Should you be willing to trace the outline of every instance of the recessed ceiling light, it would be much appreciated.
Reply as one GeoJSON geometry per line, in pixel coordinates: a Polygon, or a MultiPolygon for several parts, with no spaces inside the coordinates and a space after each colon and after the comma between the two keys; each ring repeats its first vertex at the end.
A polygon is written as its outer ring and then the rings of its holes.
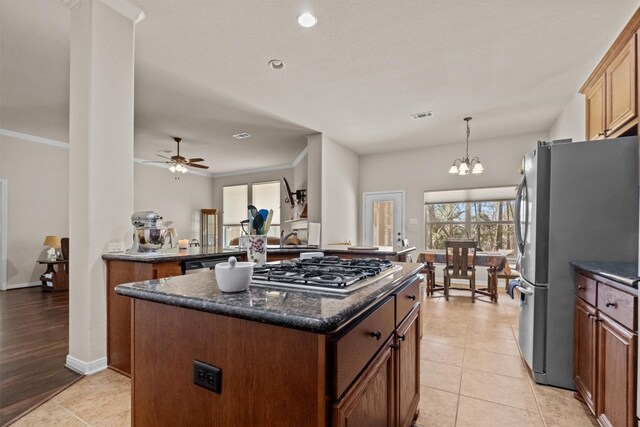
{"type": "Polygon", "coordinates": [[[269,61],[268,64],[272,69],[279,70],[283,69],[285,66],[284,62],[278,59],[273,59],[269,61]]]}
{"type": "Polygon", "coordinates": [[[433,116],[433,112],[431,111],[427,111],[429,112],[425,112],[413,114],[410,115],[411,119],[416,120],[428,118],[433,116]]]}
{"type": "Polygon", "coordinates": [[[298,22],[302,27],[309,28],[315,26],[317,22],[317,19],[313,14],[306,12],[301,14],[298,17],[298,22]]]}
{"type": "Polygon", "coordinates": [[[248,133],[244,132],[240,133],[232,135],[234,138],[239,139],[243,139],[251,137],[252,135],[248,133]]]}

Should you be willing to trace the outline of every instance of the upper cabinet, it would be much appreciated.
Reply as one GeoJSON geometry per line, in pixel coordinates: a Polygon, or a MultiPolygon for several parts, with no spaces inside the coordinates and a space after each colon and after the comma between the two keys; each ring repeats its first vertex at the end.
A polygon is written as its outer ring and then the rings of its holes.
{"type": "Polygon", "coordinates": [[[590,140],[617,137],[623,135],[637,134],[638,118],[637,108],[638,98],[638,49],[637,34],[640,23],[640,8],[632,18],[580,90],[585,95],[586,109],[586,137],[590,140]]]}
{"type": "Polygon", "coordinates": [[[634,34],[631,39],[606,69],[605,74],[605,94],[606,98],[605,107],[606,108],[605,119],[606,126],[604,130],[606,136],[612,135],[632,120],[637,118],[637,110],[636,71],[637,67],[636,56],[636,35],[634,34]]]}

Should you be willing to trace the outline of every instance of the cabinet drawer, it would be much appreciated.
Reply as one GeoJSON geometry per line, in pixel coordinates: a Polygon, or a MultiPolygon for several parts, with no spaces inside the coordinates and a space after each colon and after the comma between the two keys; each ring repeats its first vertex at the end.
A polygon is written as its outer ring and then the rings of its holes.
{"type": "Polygon", "coordinates": [[[386,302],[362,320],[336,342],[335,347],[335,366],[336,370],[334,388],[335,398],[341,396],[347,388],[370,360],[395,329],[394,320],[394,298],[389,298],[386,302]]]}
{"type": "Polygon", "coordinates": [[[420,286],[421,280],[417,279],[396,294],[396,317],[395,319],[396,325],[399,325],[412,309],[420,300],[420,286]]]}
{"type": "Polygon", "coordinates": [[[596,305],[596,294],[597,296],[596,287],[596,281],[585,276],[578,274],[576,277],[576,283],[575,294],[582,299],[588,303],[594,306],[596,305]]]}
{"type": "Polygon", "coordinates": [[[636,297],[609,286],[602,283],[598,283],[598,299],[597,308],[604,313],[627,328],[636,331],[635,311],[636,297]]]}

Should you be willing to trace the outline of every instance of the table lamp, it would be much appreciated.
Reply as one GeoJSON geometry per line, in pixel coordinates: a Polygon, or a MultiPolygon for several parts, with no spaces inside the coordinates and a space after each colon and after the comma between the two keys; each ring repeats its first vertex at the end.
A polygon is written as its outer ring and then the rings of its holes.
{"type": "Polygon", "coordinates": [[[43,246],[47,246],[55,250],[54,251],[53,255],[49,253],[48,259],[50,260],[54,260],[58,259],[58,255],[57,248],[58,250],[61,246],[61,240],[59,236],[51,235],[47,235],[43,244],[43,246]]]}

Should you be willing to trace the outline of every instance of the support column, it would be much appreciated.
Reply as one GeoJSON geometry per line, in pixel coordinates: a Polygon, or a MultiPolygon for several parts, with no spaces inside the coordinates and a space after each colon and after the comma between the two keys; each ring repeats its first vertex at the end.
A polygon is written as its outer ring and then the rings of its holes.
{"type": "Polygon", "coordinates": [[[108,242],[129,240],[131,231],[130,216],[133,211],[133,138],[134,96],[134,25],[145,17],[142,11],[127,0],[80,0],[71,7],[70,119],[69,190],[70,283],[69,308],[69,352],[66,365],[87,375],[106,368],[106,268],[101,256],[106,250],[108,242]]]}

